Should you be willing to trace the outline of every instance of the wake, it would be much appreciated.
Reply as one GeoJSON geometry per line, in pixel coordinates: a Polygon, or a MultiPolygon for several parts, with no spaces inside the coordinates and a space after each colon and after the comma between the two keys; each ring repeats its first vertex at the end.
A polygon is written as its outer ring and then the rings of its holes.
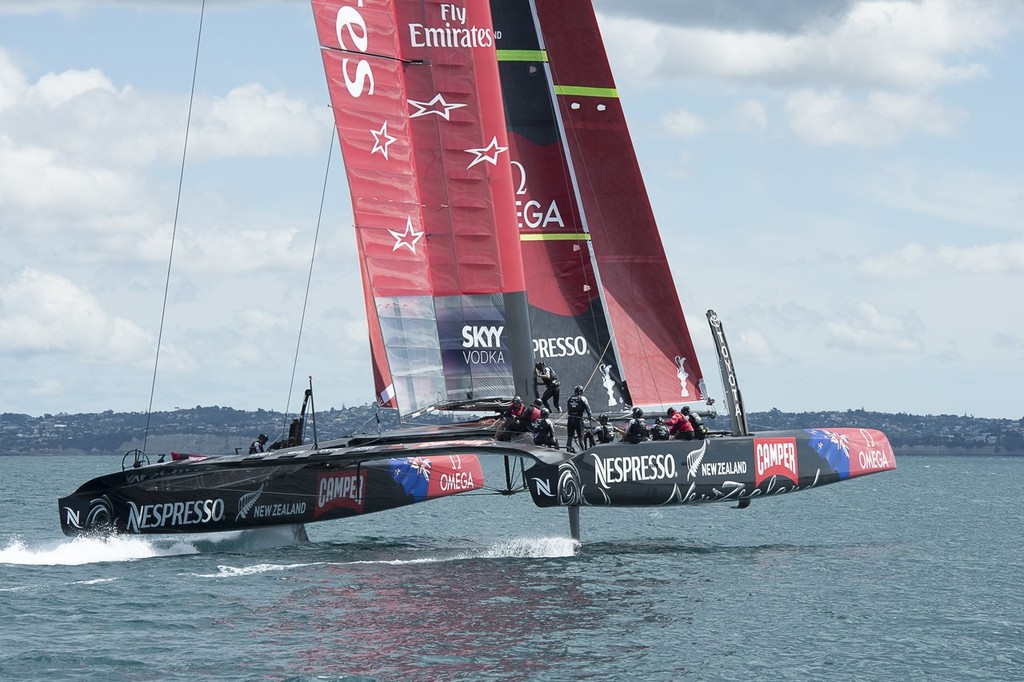
{"type": "Polygon", "coordinates": [[[263,562],[242,566],[218,565],[216,573],[192,573],[192,577],[218,579],[240,578],[269,573],[302,570],[309,568],[369,565],[403,566],[448,563],[479,559],[488,560],[514,558],[558,558],[575,556],[579,549],[579,542],[561,537],[539,538],[520,537],[497,542],[482,548],[442,555],[436,554],[406,558],[351,560],[347,561],[327,560],[299,563],[271,563],[263,562]]]}
{"type": "Polygon", "coordinates": [[[100,537],[79,537],[40,547],[29,547],[19,539],[15,539],[6,547],[0,550],[0,563],[15,565],[80,565],[107,562],[122,562],[161,556],[192,554],[199,552],[196,548],[187,542],[177,541],[168,547],[160,548],[154,541],[137,537],[119,536],[104,536],[100,537]]]}
{"type": "Polygon", "coordinates": [[[246,553],[308,542],[304,528],[299,525],[216,533],[175,536],[97,535],[58,540],[35,547],[28,546],[20,539],[13,539],[8,546],[0,550],[0,564],[23,565],[81,565],[108,562],[122,562],[159,557],[178,556],[204,553],[246,553]]]}

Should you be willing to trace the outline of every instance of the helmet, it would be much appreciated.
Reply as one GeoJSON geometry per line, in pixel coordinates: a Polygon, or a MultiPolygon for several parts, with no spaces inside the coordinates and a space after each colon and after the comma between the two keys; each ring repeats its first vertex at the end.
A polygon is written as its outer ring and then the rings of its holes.
{"type": "Polygon", "coordinates": [[[579,395],[583,393],[583,387],[580,385],[576,385],[574,389],[574,394],[579,395]]]}
{"type": "Polygon", "coordinates": [[[534,401],[533,405],[537,407],[542,407],[543,403],[541,399],[538,398],[534,401]]]}
{"type": "Polygon", "coordinates": [[[690,407],[688,406],[684,406],[682,409],[682,413],[688,415],[690,412],[690,407]]]}
{"type": "Polygon", "coordinates": [[[663,418],[659,417],[656,420],[656,424],[662,425],[664,422],[663,418]]]}
{"type": "Polygon", "coordinates": [[[541,416],[541,418],[546,418],[550,415],[550,411],[546,408],[541,408],[540,412],[541,416]]]}
{"type": "Polygon", "coordinates": [[[516,406],[521,405],[523,404],[521,399],[519,396],[515,396],[512,401],[510,405],[516,406]]]}
{"type": "Polygon", "coordinates": [[[634,418],[640,418],[644,416],[643,410],[638,407],[634,407],[636,408],[633,408],[632,414],[634,418]]]}
{"type": "Polygon", "coordinates": [[[545,365],[546,364],[542,361],[538,361],[535,365],[536,368],[543,368],[545,365]]]}
{"type": "Polygon", "coordinates": [[[670,418],[676,413],[676,409],[673,407],[669,407],[666,412],[666,416],[670,418]]]}
{"type": "Polygon", "coordinates": [[[608,418],[607,414],[601,414],[598,421],[602,424],[603,424],[607,423],[608,419],[608,418]]]}

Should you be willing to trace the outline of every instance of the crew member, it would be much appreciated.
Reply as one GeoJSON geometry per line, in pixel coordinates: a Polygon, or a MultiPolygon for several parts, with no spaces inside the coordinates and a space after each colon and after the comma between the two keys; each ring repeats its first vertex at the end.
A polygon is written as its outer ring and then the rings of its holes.
{"type": "Polygon", "coordinates": [[[585,414],[588,421],[593,420],[589,402],[583,394],[583,388],[580,384],[574,387],[574,393],[567,401],[567,412],[568,416],[567,423],[568,434],[567,439],[567,452],[575,452],[574,443],[578,444],[581,450],[586,449],[583,439],[584,432],[583,423],[583,415],[585,414]]]}
{"type": "Polygon", "coordinates": [[[496,432],[496,439],[503,441],[510,441],[519,433],[524,433],[529,431],[529,419],[526,411],[526,407],[519,396],[515,396],[509,406],[502,414],[502,418],[496,432]]]}
{"type": "MultiPolygon", "coordinates": [[[[668,420],[666,422],[669,427],[669,433],[672,438],[677,439],[692,440],[694,437],[693,426],[683,413],[677,411],[671,407],[667,411],[668,420]]],[[[684,406],[684,410],[689,409],[684,406]]]]}
{"type": "Polygon", "coordinates": [[[261,453],[265,451],[265,444],[267,443],[268,437],[262,433],[249,445],[249,454],[261,453]]]}
{"type": "Polygon", "coordinates": [[[682,414],[690,424],[693,430],[695,439],[704,439],[708,433],[708,429],[704,424],[702,419],[696,412],[692,412],[689,406],[684,406],[682,409],[682,414]]]}
{"type": "Polygon", "coordinates": [[[607,414],[601,414],[598,419],[598,425],[591,430],[592,438],[601,444],[605,444],[613,442],[617,436],[620,437],[625,433],[619,428],[609,424],[608,418],[607,414]]]}
{"type": "Polygon", "coordinates": [[[663,418],[659,417],[655,420],[655,424],[651,429],[650,433],[651,439],[661,441],[670,439],[669,429],[665,424],[663,418]]]}
{"type": "Polygon", "coordinates": [[[649,436],[649,429],[644,417],[643,409],[635,407],[632,412],[632,418],[629,422],[622,439],[625,442],[636,444],[647,440],[649,436]]]}
{"type": "Polygon", "coordinates": [[[540,417],[533,426],[533,438],[536,445],[546,446],[555,448],[559,447],[555,435],[553,422],[549,419],[550,411],[546,408],[540,409],[540,417]]]}
{"type": "Polygon", "coordinates": [[[560,383],[552,368],[546,365],[543,361],[538,361],[535,366],[534,384],[535,396],[540,398],[544,406],[550,410],[549,399],[553,402],[555,411],[561,412],[560,405],[560,383]],[[545,387],[543,395],[539,395],[539,388],[542,384],[545,387]]]}

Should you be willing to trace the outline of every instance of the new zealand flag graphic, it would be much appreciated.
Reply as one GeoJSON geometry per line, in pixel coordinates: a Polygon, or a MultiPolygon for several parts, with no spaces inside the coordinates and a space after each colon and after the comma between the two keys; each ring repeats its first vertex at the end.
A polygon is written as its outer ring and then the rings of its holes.
{"type": "Polygon", "coordinates": [[[431,460],[419,457],[412,458],[397,458],[389,460],[393,479],[403,487],[404,491],[418,502],[427,499],[431,466],[431,460]]]}
{"type": "Polygon", "coordinates": [[[823,429],[804,429],[810,436],[809,444],[818,454],[821,458],[827,461],[829,465],[839,476],[841,481],[850,477],[850,457],[848,436],[838,433],[823,429]]]}

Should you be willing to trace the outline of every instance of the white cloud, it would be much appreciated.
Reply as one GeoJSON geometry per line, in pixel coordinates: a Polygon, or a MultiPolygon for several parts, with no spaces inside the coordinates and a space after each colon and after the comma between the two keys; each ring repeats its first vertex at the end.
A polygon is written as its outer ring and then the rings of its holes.
{"type": "Polygon", "coordinates": [[[860,302],[841,316],[830,317],[825,321],[826,343],[831,346],[853,351],[886,352],[907,353],[921,351],[922,344],[918,337],[923,327],[919,319],[911,315],[901,317],[885,314],[872,304],[865,302],[860,302]]]}
{"type": "Polygon", "coordinates": [[[909,163],[901,163],[875,173],[867,185],[867,192],[872,199],[885,206],[907,212],[971,227],[988,227],[1020,233],[1024,230],[1024,176],[1004,176],[963,167],[950,168],[942,167],[923,168],[909,163]]]}
{"type": "Polygon", "coordinates": [[[1024,274],[1024,239],[1006,242],[973,246],[928,246],[917,243],[911,243],[900,249],[887,254],[869,256],[858,265],[858,271],[866,276],[890,279],[911,279],[924,277],[943,278],[952,273],[963,273],[979,275],[1007,274],[1024,274]]]}
{"type": "Polygon", "coordinates": [[[18,103],[23,97],[28,88],[25,75],[14,63],[6,50],[0,47],[0,112],[18,103]]]}
{"type": "Polygon", "coordinates": [[[1004,14],[1012,12],[1012,7],[1004,3],[980,3],[968,0],[924,0],[920,2],[905,0],[874,0],[857,3],[832,35],[820,35],[814,52],[823,59],[821,66],[824,72],[861,80],[865,84],[909,91],[924,91],[985,75],[987,71],[983,64],[953,62],[959,57],[985,47],[1006,34],[1004,14]]]}
{"type": "Polygon", "coordinates": [[[847,144],[863,146],[893,143],[912,133],[947,136],[959,129],[967,115],[932,94],[942,88],[988,76],[987,66],[970,56],[993,47],[1024,19],[1024,6],[1010,2],[973,2],[966,0],[864,0],[856,3],[839,20],[814,24],[815,28],[798,34],[663,25],[640,19],[611,16],[602,19],[606,43],[619,73],[663,87],[663,83],[684,80],[753,83],[783,92],[791,128],[801,139],[816,144],[847,144]]]}
{"type": "Polygon", "coordinates": [[[763,130],[768,127],[768,116],[767,109],[764,103],[758,100],[752,99],[747,99],[735,106],[729,116],[732,127],[742,131],[748,131],[763,130]]]}
{"type": "MultiPolygon", "coordinates": [[[[0,233],[23,230],[30,224],[35,234],[73,229],[77,233],[90,232],[129,245],[132,255],[140,252],[156,226],[167,223],[182,152],[187,99],[117,86],[98,69],[50,72],[31,84],[4,51],[0,50],[0,179],[0,233]]],[[[224,96],[199,96],[193,116],[188,163],[194,169],[202,160],[321,153],[331,116],[326,107],[318,111],[300,99],[253,84],[232,89],[224,96]]],[[[217,204],[213,186],[206,185],[206,200],[217,204]]],[[[281,246],[279,238],[264,239],[271,250],[281,246]]]]}
{"type": "Polygon", "coordinates": [[[66,278],[25,267],[18,273],[15,279],[0,288],[0,351],[13,354],[77,353],[93,361],[114,363],[136,362],[152,353],[153,337],[129,320],[106,313],[92,293],[78,287],[66,278]]]}
{"type": "Polygon", "coordinates": [[[668,133],[677,137],[694,137],[702,133],[706,129],[707,125],[705,121],[695,114],[684,109],[682,109],[669,113],[662,117],[662,124],[668,133]]]}
{"type": "Polygon", "coordinates": [[[785,109],[789,115],[791,128],[798,137],[813,144],[832,144],[841,143],[866,147],[894,143],[912,132],[921,132],[939,136],[950,136],[966,118],[966,114],[948,107],[938,100],[915,94],[899,94],[880,92],[871,92],[859,102],[837,89],[824,91],[799,90],[787,97],[785,109]]]}
{"type": "MultiPolygon", "coordinates": [[[[784,356],[772,344],[767,336],[759,331],[747,329],[739,331],[736,336],[735,347],[744,361],[764,365],[779,365],[783,360],[784,356]]],[[[708,373],[707,368],[704,373],[708,373]]]]}
{"type": "Polygon", "coordinates": [[[137,207],[137,199],[145,192],[132,175],[123,171],[63,157],[56,149],[41,146],[18,144],[6,135],[0,135],[0,232],[17,229],[30,217],[36,227],[52,227],[56,222],[73,221],[80,227],[85,225],[110,226],[116,222],[114,215],[137,207]]]}
{"type": "Polygon", "coordinates": [[[735,346],[745,360],[749,357],[762,365],[801,365],[818,362],[835,363],[835,348],[858,356],[868,353],[875,357],[886,354],[901,355],[922,350],[925,325],[915,312],[896,314],[883,311],[868,300],[853,303],[830,303],[810,307],[804,303],[789,303],[781,305],[751,306],[746,310],[745,331],[735,346]],[[800,348],[800,359],[781,349],[800,348]]]}
{"type": "MultiPolygon", "coordinates": [[[[63,158],[98,160],[122,172],[136,172],[137,168],[157,162],[176,168],[181,160],[188,107],[188,96],[169,96],[125,86],[118,90],[101,71],[50,73],[22,92],[20,98],[6,94],[7,106],[1,118],[9,134],[58,151],[63,158]]],[[[324,131],[329,129],[331,118],[328,108],[313,110],[307,102],[280,92],[269,92],[257,84],[236,87],[223,96],[199,94],[194,102],[189,137],[188,161],[259,156],[284,156],[297,153],[320,152],[324,131]]]]}
{"type": "Polygon", "coordinates": [[[193,152],[199,158],[225,158],[280,155],[301,150],[320,151],[318,147],[332,120],[327,108],[313,111],[307,103],[280,93],[269,92],[259,84],[249,84],[232,89],[226,96],[204,101],[196,114],[193,152]]]}
{"type": "Polygon", "coordinates": [[[33,87],[29,88],[26,94],[26,103],[31,106],[36,105],[48,107],[57,107],[80,95],[95,90],[105,91],[114,94],[118,94],[111,81],[99,69],[79,70],[71,69],[58,74],[51,72],[41,77],[33,87]]]}
{"type": "Polygon", "coordinates": [[[738,31],[661,25],[640,19],[608,17],[601,24],[615,64],[628,64],[631,75],[668,80],[701,77],[744,80],[755,79],[760,83],[801,87],[825,83],[919,92],[985,75],[984,64],[953,61],[1004,37],[1014,19],[1020,20],[1020,9],[1009,3],[980,3],[963,0],[926,0],[922,2],[876,0],[857,2],[842,19],[812,32],[791,35],[755,30],[738,31]]]}

